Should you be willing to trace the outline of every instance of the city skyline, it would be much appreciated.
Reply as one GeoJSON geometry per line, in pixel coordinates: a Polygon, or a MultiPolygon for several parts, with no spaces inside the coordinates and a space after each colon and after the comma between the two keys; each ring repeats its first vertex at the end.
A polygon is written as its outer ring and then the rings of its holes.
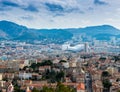
{"type": "Polygon", "coordinates": [[[85,0],[87,1],[81,0],[24,0],[0,0],[0,20],[7,20],[12,21],[19,24],[24,25],[31,28],[41,28],[39,29],[46,28],[77,28],[89,26],[100,25],[108,24],[116,27],[120,29],[119,22],[120,24],[119,13],[120,15],[120,11],[119,4],[120,6],[119,0],[114,1],[110,0],[85,0]]]}

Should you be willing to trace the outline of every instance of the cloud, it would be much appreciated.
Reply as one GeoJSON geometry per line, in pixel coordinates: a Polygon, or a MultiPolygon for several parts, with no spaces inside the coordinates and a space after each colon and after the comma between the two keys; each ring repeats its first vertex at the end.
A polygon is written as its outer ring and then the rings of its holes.
{"type": "Polygon", "coordinates": [[[2,0],[4,1],[0,1],[0,5],[3,7],[9,7],[7,6],[15,7],[19,7],[19,5],[17,3],[11,2],[7,0],[2,0]]]}
{"type": "Polygon", "coordinates": [[[94,4],[99,5],[106,5],[107,3],[103,1],[99,0],[94,0],[94,4]]]}
{"type": "Polygon", "coordinates": [[[9,11],[11,8],[8,7],[2,8],[1,4],[0,7],[0,11],[9,11]]]}
{"type": "Polygon", "coordinates": [[[32,16],[22,16],[21,19],[25,20],[29,20],[27,21],[31,20],[30,21],[34,19],[32,16]]]}
{"type": "Polygon", "coordinates": [[[0,0],[0,11],[10,11],[14,6],[14,8],[17,7],[21,7],[16,3],[5,0],[0,0]]]}
{"type": "Polygon", "coordinates": [[[28,5],[30,6],[24,7],[22,7],[24,8],[20,7],[25,10],[25,11],[38,12],[39,12],[38,8],[33,5],[28,5]]]}
{"type": "Polygon", "coordinates": [[[13,21],[19,24],[26,25],[29,27],[42,28],[62,28],[75,27],[79,27],[89,25],[93,25],[102,24],[107,22],[112,24],[113,23],[114,23],[119,26],[119,25],[112,21],[109,22],[104,20],[108,18],[109,17],[111,17],[113,20],[117,18],[119,22],[120,21],[119,16],[119,7],[120,3],[119,0],[0,0],[0,20],[8,20],[13,21]],[[110,12],[108,15],[107,12],[110,12]],[[102,14],[101,12],[102,10],[102,14]],[[4,12],[4,16],[3,14],[4,12]]]}
{"type": "Polygon", "coordinates": [[[37,12],[40,10],[36,9],[38,8],[33,5],[35,4],[31,5],[33,4],[26,4],[26,5],[22,3],[20,3],[10,0],[0,0],[0,9],[1,11],[4,10],[2,11],[14,8],[18,8],[22,9],[26,11],[37,12]]]}
{"type": "Polygon", "coordinates": [[[63,12],[64,10],[64,8],[60,5],[47,3],[45,5],[47,6],[48,10],[52,11],[53,12],[60,11],[58,12],[63,12]]]}
{"type": "Polygon", "coordinates": [[[68,0],[70,1],[66,0],[0,0],[0,6],[1,4],[6,7],[11,7],[15,8],[14,7],[22,9],[26,11],[37,12],[41,9],[41,8],[50,12],[56,13],[60,12],[58,13],[64,13],[68,12],[68,13],[76,11],[80,13],[83,12],[82,9],[81,4],[82,6],[82,1],[76,0],[68,0]]]}

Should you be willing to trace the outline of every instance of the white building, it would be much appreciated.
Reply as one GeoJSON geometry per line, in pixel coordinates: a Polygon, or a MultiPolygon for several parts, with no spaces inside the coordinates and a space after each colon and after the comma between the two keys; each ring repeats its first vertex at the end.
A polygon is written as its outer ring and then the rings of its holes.
{"type": "Polygon", "coordinates": [[[19,73],[19,78],[22,79],[27,79],[32,78],[32,74],[31,73],[27,73],[23,72],[25,73],[19,73]]]}
{"type": "Polygon", "coordinates": [[[62,46],[62,50],[66,50],[75,51],[79,51],[84,50],[84,44],[80,44],[72,46],[69,44],[63,44],[62,46]]]}

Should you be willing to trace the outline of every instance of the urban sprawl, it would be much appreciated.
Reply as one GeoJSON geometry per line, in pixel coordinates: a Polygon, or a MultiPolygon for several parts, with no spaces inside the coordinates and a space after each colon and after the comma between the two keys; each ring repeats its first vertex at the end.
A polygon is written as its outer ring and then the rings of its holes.
{"type": "Polygon", "coordinates": [[[70,41],[66,42],[63,44],[59,44],[49,43],[51,44],[44,43],[40,41],[35,41],[32,43],[23,42],[17,41],[0,41],[0,92],[120,92],[120,39],[115,40],[114,36],[108,43],[108,41],[96,40],[95,39],[90,42],[82,42],[80,41],[80,37],[73,37],[70,41]]]}

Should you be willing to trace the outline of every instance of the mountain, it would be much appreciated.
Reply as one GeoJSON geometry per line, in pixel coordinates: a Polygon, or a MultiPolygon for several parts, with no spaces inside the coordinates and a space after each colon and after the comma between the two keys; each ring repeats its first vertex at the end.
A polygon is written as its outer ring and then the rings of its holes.
{"type": "Polygon", "coordinates": [[[48,29],[50,30],[46,29],[31,29],[21,25],[19,25],[15,23],[8,21],[0,21],[0,33],[1,33],[0,35],[0,39],[14,40],[29,41],[38,40],[42,40],[49,41],[50,43],[54,42],[52,43],[62,43],[66,41],[67,41],[72,38],[73,34],[65,30],[61,29],[48,29]]]}
{"type": "Polygon", "coordinates": [[[69,29],[68,31],[75,35],[79,35],[83,34],[87,36],[89,36],[93,38],[96,38],[98,40],[110,40],[111,37],[114,37],[119,38],[120,36],[119,37],[120,33],[120,30],[112,26],[108,25],[102,25],[98,26],[92,26],[83,28],[73,29],[69,29]]]}
{"type": "Polygon", "coordinates": [[[120,38],[120,30],[114,27],[109,25],[93,26],[82,28],[63,29],[31,29],[21,25],[19,25],[15,23],[8,21],[0,21],[0,39],[4,40],[8,39],[6,40],[12,40],[29,41],[33,41],[35,40],[44,41],[48,43],[63,43],[71,39],[72,39],[73,35],[76,36],[82,35],[82,36],[84,40],[82,41],[88,41],[85,39],[89,39],[87,37],[95,38],[99,40],[110,40],[111,36],[112,37],[120,38]]]}
{"type": "Polygon", "coordinates": [[[3,32],[4,35],[0,35],[4,38],[5,36],[5,38],[12,39],[15,37],[22,35],[22,33],[27,32],[28,29],[25,27],[11,22],[7,21],[0,21],[0,32],[3,32]]]}
{"type": "Polygon", "coordinates": [[[92,35],[101,34],[105,33],[103,34],[111,34],[115,35],[120,34],[120,30],[112,26],[108,25],[101,25],[99,26],[92,26],[83,28],[73,29],[69,29],[70,32],[75,34],[84,33],[88,35],[92,35]]]}

